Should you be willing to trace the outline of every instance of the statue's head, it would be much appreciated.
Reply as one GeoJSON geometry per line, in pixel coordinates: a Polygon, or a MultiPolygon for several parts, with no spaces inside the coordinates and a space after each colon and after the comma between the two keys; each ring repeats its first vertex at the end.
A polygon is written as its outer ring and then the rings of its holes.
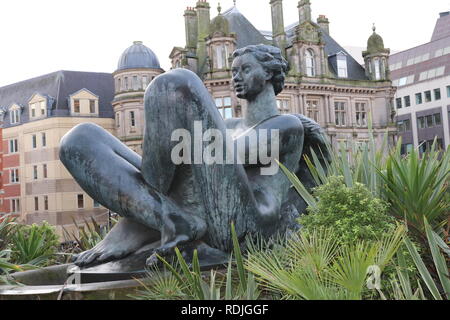
{"type": "Polygon", "coordinates": [[[232,67],[233,77],[233,83],[237,97],[249,100],[257,96],[265,87],[267,83],[271,83],[276,96],[284,89],[285,74],[289,68],[287,62],[283,57],[279,48],[272,46],[262,45],[252,45],[236,50],[233,54],[233,63],[232,67]]]}

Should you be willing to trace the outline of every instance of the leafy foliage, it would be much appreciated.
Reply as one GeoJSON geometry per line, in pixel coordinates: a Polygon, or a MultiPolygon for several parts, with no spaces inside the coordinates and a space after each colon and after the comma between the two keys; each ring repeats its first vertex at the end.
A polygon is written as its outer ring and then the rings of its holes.
{"type": "Polygon", "coordinates": [[[426,242],[426,234],[424,222],[424,218],[436,229],[442,227],[448,218],[450,211],[449,189],[450,175],[450,149],[443,153],[437,150],[435,141],[431,151],[425,154],[421,157],[418,151],[414,149],[405,157],[401,157],[399,146],[389,155],[385,169],[379,169],[378,172],[384,183],[382,190],[382,194],[391,204],[390,211],[397,219],[406,221],[411,231],[426,242]]]}
{"type": "Polygon", "coordinates": [[[170,263],[162,257],[157,256],[163,263],[168,273],[155,268],[149,275],[150,285],[143,284],[145,290],[138,295],[133,297],[139,299],[183,299],[206,300],[234,300],[238,299],[253,300],[258,299],[260,293],[253,274],[248,273],[245,269],[242,254],[237,238],[233,224],[232,226],[233,250],[236,261],[234,264],[231,256],[226,273],[226,275],[216,270],[210,270],[209,275],[201,272],[197,251],[194,251],[191,267],[188,264],[177,247],[175,251],[177,259],[177,264],[170,263]],[[239,279],[237,286],[234,286],[235,278],[239,279]],[[237,271],[237,276],[233,271],[235,267],[237,271]]]}
{"type": "Polygon", "coordinates": [[[11,259],[15,264],[25,264],[39,266],[45,266],[51,264],[51,258],[53,258],[56,253],[59,243],[59,239],[55,231],[55,228],[46,222],[41,225],[34,224],[32,225],[18,225],[16,232],[12,235],[11,242],[11,246],[12,250],[11,259]]]}
{"type": "MultiPolygon", "coordinates": [[[[71,233],[64,229],[64,233],[66,238],[74,240],[77,246],[76,251],[80,252],[85,251],[91,249],[106,237],[112,227],[100,225],[95,219],[94,217],[90,217],[90,222],[85,219],[83,225],[81,225],[74,220],[74,224],[78,230],[78,234],[71,232],[71,233]]],[[[111,218],[112,222],[113,227],[117,221],[111,218]]]]}
{"type": "Polygon", "coordinates": [[[357,240],[377,240],[384,234],[392,231],[395,227],[394,219],[386,213],[387,205],[382,201],[374,197],[372,193],[363,185],[357,182],[351,187],[347,187],[343,177],[330,177],[327,183],[315,189],[313,194],[317,200],[317,206],[308,208],[308,215],[301,216],[300,223],[306,232],[312,229],[324,227],[331,227],[337,238],[338,243],[352,243],[357,240]]]}
{"type": "MultiPolygon", "coordinates": [[[[315,229],[307,233],[301,232],[290,239],[284,244],[263,250],[259,248],[251,247],[246,266],[248,270],[257,275],[257,279],[269,290],[280,294],[287,299],[325,300],[332,299],[336,300],[361,299],[368,277],[372,278],[371,272],[378,269],[380,274],[391,260],[400,246],[407,230],[400,224],[392,234],[383,236],[379,241],[357,241],[352,244],[338,244],[337,238],[332,229],[328,228],[315,229]]],[[[373,288],[380,289],[380,285],[376,283],[373,288]]],[[[374,276],[378,280],[379,275],[374,276]]]]}

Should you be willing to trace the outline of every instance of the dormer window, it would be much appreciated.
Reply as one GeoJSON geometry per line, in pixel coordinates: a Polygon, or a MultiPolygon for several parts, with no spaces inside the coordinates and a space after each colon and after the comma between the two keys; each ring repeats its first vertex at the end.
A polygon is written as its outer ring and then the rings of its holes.
{"type": "Polygon", "coordinates": [[[82,89],[77,92],[71,95],[70,96],[71,115],[72,114],[76,116],[98,116],[99,110],[99,101],[98,96],[86,89],[82,89]]]}
{"type": "Polygon", "coordinates": [[[343,53],[342,52],[338,54],[337,55],[337,61],[338,77],[341,78],[347,78],[348,76],[347,60],[347,56],[343,53]]]}
{"type": "Polygon", "coordinates": [[[10,124],[15,124],[20,123],[20,115],[21,111],[19,106],[16,105],[10,108],[10,124]]]}
{"type": "Polygon", "coordinates": [[[45,117],[47,114],[47,102],[51,103],[50,97],[42,95],[38,93],[34,93],[28,102],[29,111],[30,119],[45,117]]]}
{"type": "Polygon", "coordinates": [[[74,99],[74,113],[80,113],[80,100],[78,99],[74,99]]]}
{"type": "Polygon", "coordinates": [[[30,108],[31,112],[31,116],[32,118],[36,117],[36,104],[34,103],[32,104],[31,104],[30,108]]]}
{"type": "Polygon", "coordinates": [[[313,77],[316,75],[315,68],[315,62],[314,53],[311,49],[307,49],[305,53],[306,72],[306,75],[309,77],[313,77]]]}
{"type": "Polygon", "coordinates": [[[41,116],[45,116],[46,114],[46,102],[44,101],[42,101],[40,102],[41,116]]]}

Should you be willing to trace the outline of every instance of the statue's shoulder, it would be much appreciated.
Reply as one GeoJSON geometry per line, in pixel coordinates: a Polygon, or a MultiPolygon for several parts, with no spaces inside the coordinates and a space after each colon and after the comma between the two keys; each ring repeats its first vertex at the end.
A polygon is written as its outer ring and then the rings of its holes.
{"type": "Polygon", "coordinates": [[[228,118],[230,119],[225,119],[224,121],[227,129],[235,129],[241,126],[243,121],[243,119],[241,118],[228,118]]]}

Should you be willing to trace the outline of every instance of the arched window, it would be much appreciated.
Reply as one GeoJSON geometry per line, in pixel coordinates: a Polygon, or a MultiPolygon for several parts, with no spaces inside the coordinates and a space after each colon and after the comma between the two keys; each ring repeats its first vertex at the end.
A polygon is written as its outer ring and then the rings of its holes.
{"type": "Polygon", "coordinates": [[[311,49],[307,49],[305,53],[306,72],[306,75],[310,77],[314,77],[316,75],[315,68],[315,62],[314,53],[311,49]]]}

